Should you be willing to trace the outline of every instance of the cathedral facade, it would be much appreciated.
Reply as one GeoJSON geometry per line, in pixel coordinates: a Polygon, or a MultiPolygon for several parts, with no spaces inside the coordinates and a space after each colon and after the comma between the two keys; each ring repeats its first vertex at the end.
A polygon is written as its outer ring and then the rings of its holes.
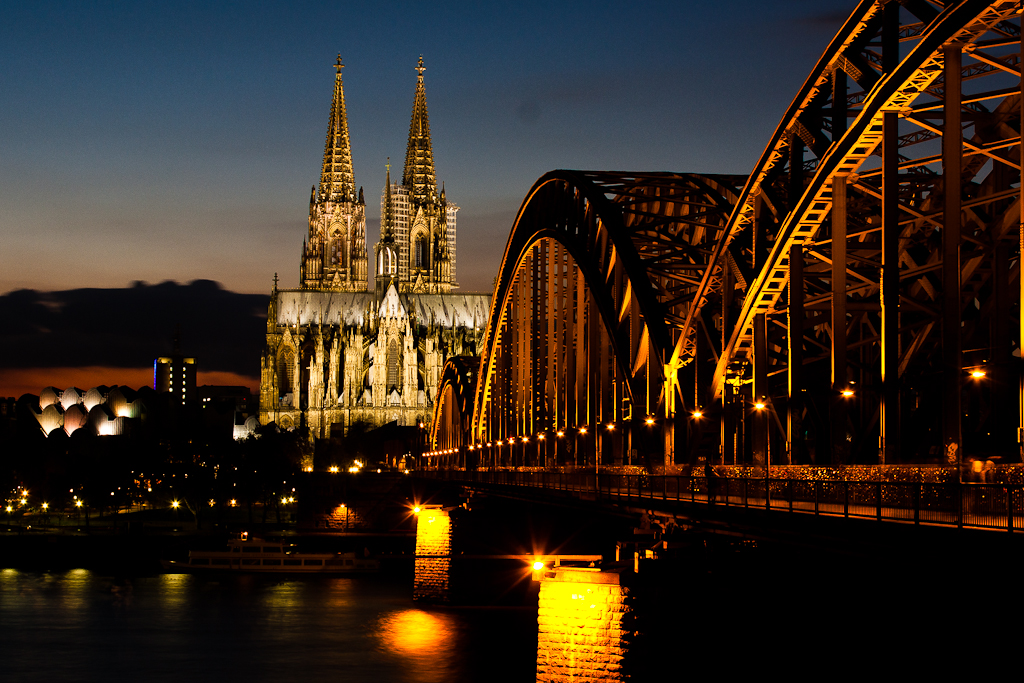
{"type": "Polygon", "coordinates": [[[301,252],[299,289],[278,289],[276,277],[268,309],[266,346],[261,363],[260,423],[275,422],[283,428],[306,426],[314,438],[330,437],[332,427],[344,429],[358,420],[377,427],[392,421],[408,427],[430,419],[442,369],[449,356],[477,355],[490,309],[490,294],[456,294],[455,257],[457,206],[448,200],[443,184],[439,190],[434,166],[423,74],[425,69],[420,58],[402,182],[393,184],[388,163],[382,192],[380,237],[370,261],[365,238],[365,203],[362,187],[356,190],[339,56],[319,186],[311,191],[308,233],[301,252]]]}

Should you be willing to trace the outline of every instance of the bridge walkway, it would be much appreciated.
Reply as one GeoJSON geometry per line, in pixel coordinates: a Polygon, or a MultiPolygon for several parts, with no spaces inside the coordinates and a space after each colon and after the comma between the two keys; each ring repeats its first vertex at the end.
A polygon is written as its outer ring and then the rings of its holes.
{"type": "Polygon", "coordinates": [[[889,523],[1014,532],[1024,530],[1024,484],[898,482],[830,480],[771,479],[742,477],[713,477],[709,480],[705,476],[626,474],[617,473],[496,470],[425,470],[420,475],[471,485],[483,485],[488,487],[537,489],[597,502],[605,501],[641,507],[657,502],[767,510],[771,512],[870,520],[889,523]]]}

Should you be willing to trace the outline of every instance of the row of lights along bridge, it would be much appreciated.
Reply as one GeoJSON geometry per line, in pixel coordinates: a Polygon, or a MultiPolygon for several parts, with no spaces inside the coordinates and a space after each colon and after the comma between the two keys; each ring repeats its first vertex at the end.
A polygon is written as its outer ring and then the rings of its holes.
{"type": "MultiPolygon", "coordinates": [[[[471,444],[466,448],[470,451],[479,450],[485,447],[500,447],[506,444],[504,439],[483,443],[471,444]]],[[[589,431],[586,425],[565,430],[560,430],[555,433],[557,438],[563,438],[567,431],[574,431],[583,436],[589,431]]],[[[428,456],[438,456],[456,454],[459,448],[451,448],[431,451],[424,454],[428,456]]],[[[523,444],[530,443],[530,436],[521,436],[517,437],[509,437],[506,442],[511,446],[518,442],[523,444]]],[[[986,376],[986,371],[979,369],[969,369],[969,376],[978,381],[986,376]]],[[[754,402],[752,406],[755,411],[762,411],[768,408],[767,403],[764,399],[754,402]]],[[[845,398],[852,398],[855,394],[854,390],[849,386],[838,392],[845,398]]],[[[691,418],[700,419],[704,417],[703,410],[697,409],[691,412],[691,418]]],[[[649,415],[645,420],[646,426],[653,426],[657,421],[655,417],[649,415]]],[[[535,435],[538,441],[545,441],[547,432],[541,432],[535,435]]],[[[607,431],[613,431],[617,428],[615,423],[608,423],[605,427],[607,431]]],[[[420,422],[421,427],[425,426],[420,422]]]]}

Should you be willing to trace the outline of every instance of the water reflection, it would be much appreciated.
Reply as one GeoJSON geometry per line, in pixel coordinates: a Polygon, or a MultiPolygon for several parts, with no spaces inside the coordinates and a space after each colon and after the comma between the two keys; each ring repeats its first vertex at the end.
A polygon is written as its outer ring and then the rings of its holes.
{"type": "Polygon", "coordinates": [[[418,609],[408,609],[386,615],[380,620],[378,636],[384,649],[408,659],[413,665],[411,671],[416,671],[419,676],[411,680],[426,682],[446,680],[458,639],[457,623],[451,614],[430,612],[418,609]]]}
{"type": "Polygon", "coordinates": [[[335,680],[347,683],[414,683],[530,680],[535,655],[535,614],[500,613],[410,609],[411,581],[406,579],[225,577],[213,578],[185,575],[114,577],[85,570],[40,572],[0,569],[0,633],[5,638],[0,659],[0,680],[135,680],[143,670],[147,681],[173,683],[236,680],[335,680]],[[503,664],[492,672],[495,661],[503,664]]]}

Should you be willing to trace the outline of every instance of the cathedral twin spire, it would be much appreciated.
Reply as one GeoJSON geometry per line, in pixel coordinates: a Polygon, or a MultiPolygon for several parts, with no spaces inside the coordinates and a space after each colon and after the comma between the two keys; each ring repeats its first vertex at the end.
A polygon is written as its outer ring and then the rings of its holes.
{"type": "Polygon", "coordinates": [[[320,191],[319,195],[322,200],[343,201],[356,201],[353,167],[341,70],[344,66],[339,53],[335,64],[336,74],[334,92],[326,141],[320,184],[320,191]]]}
{"type": "MultiPolygon", "coordinates": [[[[385,192],[382,198],[381,241],[375,252],[375,270],[378,278],[395,279],[403,291],[449,291],[454,282],[454,243],[456,206],[447,203],[443,190],[438,195],[423,75],[425,69],[421,55],[416,68],[417,80],[402,183],[392,188],[388,163],[385,192]],[[380,257],[382,246],[388,246],[384,261],[380,257]]],[[[356,190],[342,78],[343,65],[339,54],[335,64],[335,83],[319,187],[311,192],[309,235],[304,245],[299,284],[304,289],[333,289],[347,291],[365,291],[367,287],[367,253],[365,239],[365,206],[362,189],[356,190]]]]}
{"type": "Polygon", "coordinates": [[[416,204],[428,203],[436,196],[437,184],[434,166],[423,74],[425,69],[421,55],[416,70],[418,75],[408,141],[402,184],[410,190],[411,197],[416,204]]]}

